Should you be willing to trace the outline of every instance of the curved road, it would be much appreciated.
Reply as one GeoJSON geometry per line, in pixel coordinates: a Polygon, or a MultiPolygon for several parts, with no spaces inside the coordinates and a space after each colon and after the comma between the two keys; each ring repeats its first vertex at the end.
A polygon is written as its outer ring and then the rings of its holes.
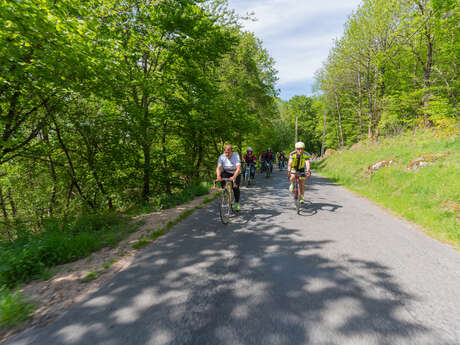
{"type": "Polygon", "coordinates": [[[166,235],[140,253],[134,263],[81,303],[75,304],[61,317],[45,327],[30,330],[11,339],[7,344],[22,345],[84,344],[89,345],[164,345],[168,344],[225,345],[299,345],[303,344],[334,345],[460,344],[460,253],[426,236],[412,226],[323,178],[315,176],[307,197],[312,201],[297,215],[287,189],[288,182],[284,173],[276,171],[270,179],[257,176],[257,186],[242,190],[242,212],[226,227],[219,222],[215,202],[196,212],[166,235]]]}

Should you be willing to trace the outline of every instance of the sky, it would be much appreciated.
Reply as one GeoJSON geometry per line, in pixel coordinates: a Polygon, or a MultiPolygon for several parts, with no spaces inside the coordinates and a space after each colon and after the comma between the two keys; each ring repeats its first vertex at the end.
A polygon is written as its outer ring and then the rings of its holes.
{"type": "Polygon", "coordinates": [[[329,51],[333,45],[333,39],[340,38],[343,33],[343,27],[348,17],[360,4],[361,0],[228,0],[229,6],[242,16],[253,11],[256,21],[247,21],[243,22],[245,29],[254,32],[263,42],[263,46],[275,60],[275,67],[278,71],[279,80],[277,86],[280,90],[280,98],[287,100],[295,95],[311,95],[315,72],[321,68],[322,63],[326,61],[329,51]]]}

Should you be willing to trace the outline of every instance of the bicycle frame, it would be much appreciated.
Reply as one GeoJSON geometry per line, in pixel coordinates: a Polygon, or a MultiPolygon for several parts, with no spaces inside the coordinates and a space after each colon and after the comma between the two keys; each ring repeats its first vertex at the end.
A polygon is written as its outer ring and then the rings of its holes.
{"type": "MultiPolygon", "coordinates": [[[[300,200],[302,188],[302,182],[300,181],[300,177],[302,177],[307,176],[305,172],[295,172],[294,187],[294,191],[293,189],[296,209],[297,213],[300,214],[300,200]]],[[[304,186],[304,193],[305,191],[305,184],[304,186]]],[[[292,174],[291,170],[289,173],[292,174]]]]}

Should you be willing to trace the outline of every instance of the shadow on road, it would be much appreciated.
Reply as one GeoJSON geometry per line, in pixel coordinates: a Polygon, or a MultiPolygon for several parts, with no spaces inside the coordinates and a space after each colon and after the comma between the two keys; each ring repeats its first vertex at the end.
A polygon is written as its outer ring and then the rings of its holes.
{"type": "MultiPolygon", "coordinates": [[[[405,304],[415,298],[402,290],[394,280],[389,269],[379,263],[344,257],[339,261],[328,259],[322,253],[334,242],[330,240],[319,241],[305,240],[298,229],[288,228],[278,218],[284,216],[274,207],[283,197],[281,192],[274,196],[272,191],[259,189],[258,196],[264,196],[264,204],[258,199],[245,200],[244,208],[248,211],[240,214],[244,224],[234,223],[224,226],[220,223],[214,205],[195,213],[179,225],[170,233],[143,251],[132,266],[121,272],[108,284],[81,303],[77,304],[63,317],[40,331],[42,338],[35,339],[32,334],[23,334],[15,344],[138,344],[260,344],[305,345],[323,339],[322,344],[343,344],[338,335],[347,339],[357,338],[359,344],[364,344],[367,335],[376,334],[383,340],[377,344],[394,344],[395,339],[409,342],[414,332],[427,332],[425,328],[415,320],[410,321],[400,316],[405,304]]],[[[308,206],[314,212],[323,211],[334,212],[341,205],[313,203],[308,206]]]]}

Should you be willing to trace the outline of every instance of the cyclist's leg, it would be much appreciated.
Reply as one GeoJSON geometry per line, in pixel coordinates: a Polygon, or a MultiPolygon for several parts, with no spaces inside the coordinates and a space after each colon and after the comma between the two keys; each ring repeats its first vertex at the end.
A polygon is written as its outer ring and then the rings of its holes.
{"type": "Polygon", "coordinates": [[[252,163],[252,165],[250,165],[250,174],[253,179],[255,176],[255,167],[252,163]]]}
{"type": "Polygon", "coordinates": [[[240,197],[240,191],[239,187],[240,185],[241,175],[238,175],[237,179],[236,177],[236,180],[233,185],[233,190],[235,198],[235,202],[237,202],[238,204],[240,197]]]}
{"type": "Polygon", "coordinates": [[[245,176],[246,171],[247,167],[246,163],[245,165],[244,163],[243,170],[243,176],[245,176]]]}
{"type": "Polygon", "coordinates": [[[303,198],[305,190],[305,179],[306,179],[303,175],[300,179],[300,189],[302,198],[303,198]]]}

